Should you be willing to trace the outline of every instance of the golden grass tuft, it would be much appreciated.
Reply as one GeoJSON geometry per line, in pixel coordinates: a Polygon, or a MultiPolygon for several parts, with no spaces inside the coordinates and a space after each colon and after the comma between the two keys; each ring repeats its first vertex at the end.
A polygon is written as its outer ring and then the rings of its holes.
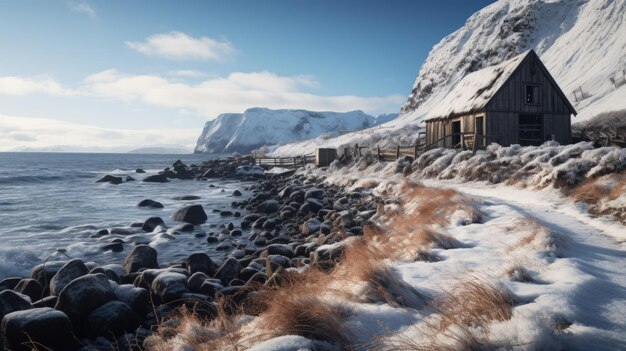
{"type": "Polygon", "coordinates": [[[504,321],[509,320],[512,316],[512,308],[514,304],[514,299],[512,294],[502,285],[490,279],[475,275],[470,275],[444,294],[443,298],[436,302],[436,309],[443,317],[442,321],[443,325],[452,324],[460,324],[471,327],[482,327],[493,321],[504,321]]]}

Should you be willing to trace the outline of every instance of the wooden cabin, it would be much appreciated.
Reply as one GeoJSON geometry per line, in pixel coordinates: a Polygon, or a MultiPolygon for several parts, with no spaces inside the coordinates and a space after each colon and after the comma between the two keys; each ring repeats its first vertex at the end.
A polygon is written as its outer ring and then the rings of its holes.
{"type": "Polygon", "coordinates": [[[577,115],[575,110],[535,52],[531,50],[501,63],[469,74],[463,78],[445,98],[429,112],[426,118],[426,144],[448,147],[480,148],[494,142],[507,147],[512,144],[531,145],[539,145],[549,140],[554,140],[562,144],[571,144],[571,115],[577,115]]]}

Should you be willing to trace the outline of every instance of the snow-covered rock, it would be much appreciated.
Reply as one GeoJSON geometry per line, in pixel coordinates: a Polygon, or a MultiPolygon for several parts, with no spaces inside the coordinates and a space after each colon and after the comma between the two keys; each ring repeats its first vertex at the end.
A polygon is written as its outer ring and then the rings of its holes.
{"type": "Polygon", "coordinates": [[[198,140],[195,152],[200,153],[248,152],[263,146],[314,138],[320,136],[328,138],[339,135],[342,131],[354,131],[370,127],[391,120],[398,115],[390,114],[382,115],[376,118],[361,111],[341,112],[318,112],[303,110],[273,110],[265,108],[251,108],[242,113],[229,113],[220,115],[216,119],[207,122],[198,140]]]}

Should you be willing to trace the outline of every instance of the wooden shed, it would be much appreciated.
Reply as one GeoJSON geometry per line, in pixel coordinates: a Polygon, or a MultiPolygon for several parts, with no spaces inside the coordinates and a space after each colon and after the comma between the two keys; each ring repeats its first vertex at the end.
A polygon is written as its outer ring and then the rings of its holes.
{"type": "Polygon", "coordinates": [[[481,148],[492,142],[505,146],[513,144],[530,145],[539,145],[548,140],[554,140],[562,144],[571,144],[571,115],[577,115],[575,110],[535,52],[531,50],[494,66],[485,68],[467,75],[426,116],[426,144],[451,147],[481,148]]]}

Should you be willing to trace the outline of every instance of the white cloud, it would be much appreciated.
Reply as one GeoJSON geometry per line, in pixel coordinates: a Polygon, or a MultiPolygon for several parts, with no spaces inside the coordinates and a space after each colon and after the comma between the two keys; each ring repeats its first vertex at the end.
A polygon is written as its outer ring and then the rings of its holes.
{"type": "Polygon", "coordinates": [[[233,45],[228,40],[217,40],[207,37],[195,38],[181,32],[173,31],[168,33],[155,34],[147,38],[144,42],[126,41],[125,44],[130,48],[136,51],[147,55],[179,60],[222,60],[233,55],[236,51],[233,45]]]}
{"type": "Polygon", "coordinates": [[[181,109],[190,109],[208,118],[214,118],[221,113],[230,112],[241,112],[248,108],[255,107],[282,108],[298,108],[314,110],[346,111],[359,109],[372,113],[396,111],[405,100],[405,96],[397,94],[379,97],[363,97],[351,95],[329,96],[316,95],[305,91],[307,88],[316,87],[320,84],[310,76],[280,76],[267,71],[247,73],[239,72],[232,73],[227,77],[222,77],[207,79],[195,84],[169,80],[163,77],[154,75],[129,75],[113,70],[107,70],[86,77],[82,89],[92,95],[126,101],[137,101],[152,105],[181,109]]]}
{"type": "Polygon", "coordinates": [[[98,151],[105,151],[124,152],[141,147],[160,145],[176,145],[184,147],[191,152],[201,129],[144,129],[138,130],[103,128],[59,121],[53,119],[9,116],[0,114],[0,151],[25,150],[98,151]]]}
{"type": "Polygon", "coordinates": [[[30,94],[41,93],[56,96],[70,96],[75,94],[76,92],[63,86],[49,76],[25,77],[9,76],[0,77],[0,94],[5,95],[21,96],[30,94]]]}
{"type": "Polygon", "coordinates": [[[313,77],[305,75],[291,76],[281,76],[267,71],[255,72],[235,72],[225,77],[202,78],[196,71],[184,71],[176,77],[169,72],[165,76],[153,75],[131,75],[110,69],[87,76],[80,85],[74,88],[68,88],[48,76],[29,77],[0,77],[0,95],[21,96],[37,93],[65,97],[88,97],[110,99],[131,103],[135,102],[182,111],[192,111],[197,115],[212,119],[222,113],[231,112],[242,112],[250,107],[286,108],[333,111],[341,112],[360,109],[373,114],[397,111],[405,99],[404,95],[397,94],[377,97],[364,97],[352,95],[324,96],[308,92],[321,85],[313,77]],[[190,83],[180,76],[195,76],[194,83],[190,83]]]}
{"type": "Polygon", "coordinates": [[[174,71],[169,71],[168,74],[169,76],[185,78],[202,78],[207,76],[207,74],[203,72],[194,70],[172,70],[174,71]]]}
{"type": "Polygon", "coordinates": [[[96,12],[94,8],[88,4],[83,2],[78,2],[80,3],[68,3],[69,8],[74,12],[86,14],[88,16],[93,20],[97,19],[97,17],[96,12]]]}

